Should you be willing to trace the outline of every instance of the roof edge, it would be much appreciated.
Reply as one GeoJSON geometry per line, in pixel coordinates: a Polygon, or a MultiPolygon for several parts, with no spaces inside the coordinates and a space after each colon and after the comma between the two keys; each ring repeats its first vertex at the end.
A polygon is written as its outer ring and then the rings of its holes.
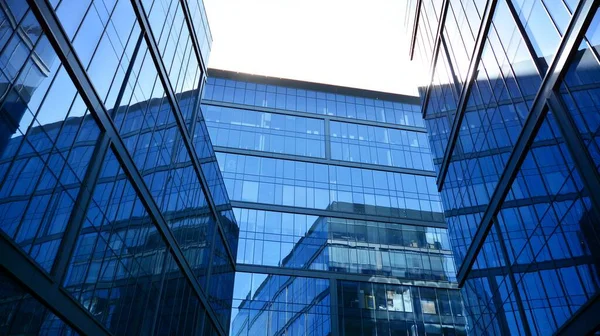
{"type": "Polygon", "coordinates": [[[320,83],[291,79],[266,76],[213,68],[207,68],[208,77],[213,77],[250,82],[259,84],[283,86],[292,88],[308,90],[323,91],[330,93],[354,96],[410,104],[421,105],[420,97],[364,89],[320,83]]]}

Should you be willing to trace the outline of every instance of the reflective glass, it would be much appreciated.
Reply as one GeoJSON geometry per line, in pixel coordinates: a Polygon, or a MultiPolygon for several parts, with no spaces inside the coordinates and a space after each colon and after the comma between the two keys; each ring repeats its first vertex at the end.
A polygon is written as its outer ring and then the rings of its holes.
{"type": "Polygon", "coordinates": [[[570,20],[571,14],[567,6],[560,0],[510,0],[514,6],[519,18],[534,49],[537,57],[544,69],[547,69],[557,49],[563,34],[570,20]]]}
{"type": "Polygon", "coordinates": [[[228,193],[232,200],[301,207],[336,211],[441,221],[441,207],[438,194],[433,177],[420,176],[414,175],[302,162],[223,153],[216,153],[228,193]]]}
{"type": "Polygon", "coordinates": [[[202,74],[194,51],[191,37],[185,21],[183,7],[185,3],[177,0],[146,0],[143,6],[148,17],[149,23],[161,55],[162,61],[166,69],[172,89],[177,96],[180,111],[187,122],[191,121],[193,111],[196,107],[198,96],[198,91],[202,74]]]}
{"type": "Polygon", "coordinates": [[[330,299],[329,279],[294,277],[253,273],[236,273],[232,317],[231,335],[242,335],[246,336],[259,335],[327,335],[331,334],[330,299]]]}
{"type": "Polygon", "coordinates": [[[324,121],[319,119],[305,118],[280,114],[254,111],[234,108],[210,105],[203,105],[203,113],[207,124],[213,145],[219,146],[297,155],[324,158],[325,154],[324,121]]]}
{"type": "Polygon", "coordinates": [[[577,53],[569,67],[563,83],[560,89],[560,93],[566,108],[573,119],[581,137],[586,145],[587,149],[595,164],[598,171],[600,172],[600,113],[598,113],[600,109],[600,63],[598,59],[599,51],[598,46],[600,42],[600,15],[596,14],[587,31],[584,40],[579,47],[577,53]]]}
{"type": "MultiPolygon", "coordinates": [[[[164,326],[158,328],[169,330],[172,317],[173,323],[185,323],[185,314],[178,305],[188,305],[187,300],[194,300],[196,307],[199,302],[190,295],[191,287],[184,288],[179,282],[188,283],[182,277],[179,267],[171,257],[164,242],[153,221],[149,216],[129,181],[119,166],[115,156],[110,151],[103,165],[100,181],[94,191],[94,195],[83,226],[79,234],[65,280],[63,285],[78,301],[113,332],[126,334],[138,330],[150,332],[156,313],[164,326]],[[128,317],[131,309],[145,312],[139,318],[140,325],[128,317]],[[172,281],[165,284],[161,282],[162,274],[171,273],[175,276],[172,281]],[[171,307],[164,303],[167,297],[174,297],[175,301],[171,307]],[[162,287],[163,298],[156,296],[160,292],[162,287]],[[177,299],[186,301],[178,303],[177,299]],[[169,309],[177,309],[174,313],[169,309]]],[[[206,221],[194,220],[195,229],[188,229],[178,220],[174,220],[172,229],[177,238],[190,242],[181,246],[188,262],[201,281],[206,277],[209,256],[214,224],[208,225],[206,221]]]]}
{"type": "MultiPolygon", "coordinates": [[[[113,334],[193,334],[203,330],[205,311],[181,266],[189,267],[219,318],[217,322],[227,330],[234,276],[227,249],[235,255],[238,231],[199,106],[200,86],[204,77],[192,42],[194,34],[199,36],[201,54],[208,58],[211,38],[202,1],[144,1],[143,5],[127,0],[53,0],[51,4],[56,16],[48,16],[50,29],[63,28],[47,34],[57,40],[64,33],[74,49],[69,59],[84,67],[84,75],[62,63],[45,34],[47,27],[40,25],[25,1],[3,1],[0,5],[0,83],[3,90],[0,101],[0,230],[61,286],[52,290],[65,291],[113,334]],[[161,59],[156,62],[148,49],[133,7],[138,5],[149,14],[151,37],[156,39],[161,59]],[[106,109],[120,134],[103,133],[95,120],[101,120],[106,109]],[[88,111],[83,95],[97,94],[103,106],[95,106],[96,111],[88,111]],[[190,152],[195,149],[202,160],[200,170],[193,164],[190,152]],[[185,145],[182,132],[192,132],[194,145],[185,145]],[[185,11],[194,18],[192,36],[184,17],[185,11]],[[119,153],[116,136],[121,137],[129,153],[119,153]],[[217,215],[225,238],[216,240],[217,215]],[[156,66],[161,63],[166,67],[166,78],[160,78],[156,66]],[[167,246],[165,237],[174,236],[177,247],[167,246]],[[178,125],[175,117],[179,110],[187,125],[178,125]],[[136,169],[142,174],[144,185],[136,185],[136,169]],[[152,200],[158,207],[159,213],[148,213],[152,200]],[[177,262],[171,252],[181,251],[184,259],[177,262]],[[174,101],[167,100],[166,87],[173,90],[174,101]],[[208,205],[209,193],[217,208],[214,212],[208,205]],[[93,91],[83,91],[89,78],[93,91]],[[128,166],[127,154],[133,159],[134,166],[128,166]],[[153,199],[144,199],[147,187],[153,199]],[[216,279],[209,283],[209,271],[216,279]],[[164,220],[168,227],[157,227],[164,220]]],[[[75,334],[65,324],[24,291],[0,273],[0,334],[75,334]]],[[[207,334],[216,330],[207,322],[207,334]]]]}
{"type": "Polygon", "coordinates": [[[108,108],[112,108],[115,103],[129,65],[133,60],[135,46],[141,38],[140,30],[130,1],[122,0],[114,1],[102,0],[98,1],[80,0],[62,0],[55,6],[57,15],[68,36],[71,40],[74,48],[96,90],[108,108]]]}
{"type": "MultiPolygon", "coordinates": [[[[481,24],[481,18],[485,5],[484,1],[476,0],[450,0],[444,28],[444,40],[443,47],[447,48],[450,67],[457,77],[450,79],[449,83],[454,82],[459,91],[464,87],[466,80],[467,73],[479,28],[481,24]]],[[[440,66],[440,58],[437,63],[436,68],[440,66]]]]}
{"type": "Polygon", "coordinates": [[[458,98],[460,93],[459,89],[456,85],[454,79],[447,55],[445,45],[441,45],[440,49],[434,75],[434,79],[430,88],[429,98],[426,113],[426,122],[428,129],[429,137],[432,147],[429,151],[432,153],[434,162],[437,168],[443,158],[448,142],[449,136],[456,112],[458,98]]]}
{"type": "Polygon", "coordinates": [[[295,89],[272,85],[265,85],[227,79],[209,77],[202,98],[208,101],[223,102],[254,106],[280,109],[285,110],[336,116],[354,119],[358,119],[420,127],[424,127],[419,105],[387,101],[307,90],[295,89]]]}
{"type": "Polygon", "coordinates": [[[499,1],[493,17],[493,22],[485,44],[476,79],[473,83],[462,123],[460,127],[456,146],[452,154],[442,193],[447,218],[457,258],[457,264],[460,264],[466,247],[461,240],[469,243],[479,223],[482,212],[489,201],[520,132],[534,97],[541,83],[537,69],[515,24],[507,4],[503,1],[499,1]]]}
{"type": "Polygon", "coordinates": [[[209,302],[216,314],[219,321],[224,326],[230,325],[230,319],[232,308],[234,277],[235,277],[234,266],[231,260],[226,252],[224,242],[218,234],[215,240],[215,246],[212,253],[212,261],[208,292],[209,302]]]}
{"type": "Polygon", "coordinates": [[[0,13],[5,23],[0,40],[0,58],[2,65],[0,71],[0,82],[4,91],[0,101],[0,229],[18,245],[46,271],[51,269],[71,214],[76,207],[75,203],[94,150],[100,131],[65,69],[61,64],[33,14],[25,2],[12,1],[0,7],[0,13]],[[20,33],[24,28],[28,33],[20,33]]]}
{"type": "Polygon", "coordinates": [[[338,280],[338,304],[340,333],[344,335],[410,335],[467,335],[467,327],[460,295],[458,289],[430,288],[426,287],[404,286],[397,284],[386,284],[344,281],[338,280]]]}
{"type": "Polygon", "coordinates": [[[427,138],[425,133],[354,124],[330,121],[331,159],[358,162],[424,170],[433,170],[431,152],[427,138]]]}
{"type": "Polygon", "coordinates": [[[0,334],[6,335],[79,335],[59,318],[51,312],[41,303],[33,297],[23,288],[11,278],[4,270],[0,270],[0,334]]]}
{"type": "MultiPolygon", "coordinates": [[[[481,288],[489,288],[485,305],[491,305],[494,300],[511,300],[503,286],[511,286],[509,291],[516,291],[510,284],[503,285],[498,281],[497,288],[486,285],[488,275],[492,272],[503,275],[502,266],[506,265],[505,257],[515,274],[517,287],[532,333],[542,335],[555,332],[569,317],[598,291],[598,275],[595,264],[590,258],[600,243],[600,239],[595,233],[596,220],[580,178],[556,124],[552,112],[549,112],[504,202],[498,217],[499,231],[506,242],[507,256],[498,253],[500,246],[487,252],[485,258],[480,253],[475,269],[471,272],[473,296],[478,296],[482,300],[481,288]]],[[[474,321],[477,329],[484,332],[489,321],[483,319],[474,321]]],[[[476,308],[491,311],[494,307],[482,308],[481,301],[476,308]]],[[[496,322],[498,329],[503,324],[496,322]]]]}
{"type": "Polygon", "coordinates": [[[452,259],[446,230],[426,227],[335,218],[246,209],[234,209],[235,216],[240,224],[240,238],[237,262],[241,264],[263,265],[290,268],[334,271],[340,273],[374,274],[412,280],[456,281],[455,269],[452,259]]]}

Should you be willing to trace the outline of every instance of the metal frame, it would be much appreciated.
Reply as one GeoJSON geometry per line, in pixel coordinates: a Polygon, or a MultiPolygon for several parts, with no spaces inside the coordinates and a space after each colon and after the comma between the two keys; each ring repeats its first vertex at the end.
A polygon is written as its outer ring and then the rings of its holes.
{"type": "Polygon", "coordinates": [[[427,133],[427,129],[424,127],[419,127],[406,125],[402,125],[390,123],[353,118],[342,117],[330,115],[319,114],[307,112],[293,111],[268,107],[264,107],[251,105],[247,105],[234,103],[203,99],[202,102],[203,105],[210,105],[224,107],[228,107],[245,110],[280,114],[308,118],[317,119],[363,125],[385,128],[427,133]]]}
{"type": "Polygon", "coordinates": [[[169,79],[168,73],[161,56],[148,19],[145,14],[141,0],[131,0],[132,6],[143,34],[146,41],[147,47],[155,65],[168,100],[174,113],[175,119],[187,151],[197,175],[209,206],[215,215],[218,231],[223,239],[226,250],[233,265],[235,265],[235,257],[225,238],[219,216],[212,198],[205,175],[201,168],[196,150],[182,114],[174,91],[169,79]]]}
{"type": "Polygon", "coordinates": [[[498,212],[506,195],[524,160],[537,132],[543,121],[547,111],[546,103],[555,90],[566,71],[566,66],[574,56],[578,46],[582,39],[586,28],[592,19],[600,0],[589,0],[580,3],[571,20],[555,56],[536,96],[531,109],[513,149],[480,223],[459,269],[458,274],[459,286],[463,285],[492,225],[492,221],[498,212]]]}
{"type": "MultiPolygon", "coordinates": [[[[519,314],[523,327],[526,336],[532,335],[531,332],[528,319],[523,306],[523,302],[520,293],[518,289],[517,284],[512,267],[510,267],[510,259],[508,254],[508,250],[498,222],[495,218],[493,223],[501,250],[504,257],[504,262],[508,270],[508,274],[516,301],[517,306],[519,314]]],[[[490,273],[488,276],[492,279],[496,279],[490,273]]]]}
{"type": "Polygon", "coordinates": [[[424,0],[417,0],[417,2],[415,14],[415,18],[413,22],[413,26],[412,31],[410,44],[409,49],[409,59],[412,61],[414,57],[414,51],[416,44],[417,32],[418,34],[418,28],[420,17],[422,2],[424,0]]]}
{"type": "Polygon", "coordinates": [[[330,84],[312,82],[290,79],[255,75],[211,68],[207,69],[208,77],[212,77],[235,80],[268,85],[285,86],[283,87],[305,90],[322,91],[327,93],[347,95],[378,100],[385,100],[402,103],[420,105],[420,97],[400,94],[348,87],[330,84]]]}
{"type": "Polygon", "coordinates": [[[339,324],[339,310],[337,302],[339,301],[338,294],[338,280],[330,277],[329,281],[329,285],[330,305],[331,306],[330,310],[331,320],[330,318],[331,328],[331,335],[340,335],[339,324]]]}
{"type": "Polygon", "coordinates": [[[553,91],[548,98],[548,106],[552,111],[562,135],[581,178],[583,181],[584,186],[588,193],[586,195],[590,198],[594,208],[600,210],[600,193],[596,192],[600,190],[600,175],[597,170],[594,162],[576,126],[574,121],[560,97],[553,91]]]}
{"type": "Polygon", "coordinates": [[[86,214],[93,197],[94,188],[99,177],[105,156],[109,149],[110,145],[110,138],[102,132],[90,160],[89,167],[86,173],[75,202],[76,205],[70,217],[58,250],[54,264],[51,273],[54,278],[61,283],[65,278],[69,263],[76,246],[77,240],[86,218],[86,214]]]}
{"type": "MultiPolygon", "coordinates": [[[[206,73],[207,67],[201,53],[200,46],[194,27],[194,23],[192,21],[191,15],[189,7],[187,0],[179,0],[185,21],[188,28],[189,34],[198,63],[201,68],[202,75],[199,77],[203,78],[206,73]]],[[[202,1],[199,5],[203,5],[202,1]]],[[[200,85],[200,89],[203,87],[200,85]]]]}
{"type": "MultiPolygon", "coordinates": [[[[254,150],[219,146],[213,146],[215,152],[235,154],[278,159],[302,162],[321,164],[339,166],[353,168],[365,169],[397,173],[435,177],[436,175],[434,171],[421,170],[408,168],[401,168],[392,166],[388,166],[356,162],[337,160],[327,158],[312,157],[289,154],[278,153],[254,150]]],[[[327,139],[327,127],[326,125],[325,138],[327,139]]],[[[329,147],[326,140],[326,151],[329,147]]]]}
{"type": "Polygon", "coordinates": [[[563,335],[567,336],[572,335],[590,335],[599,330],[600,330],[600,321],[597,316],[600,316],[600,293],[597,293],[594,297],[590,298],[581,308],[577,310],[573,316],[569,319],[556,331],[554,335],[563,335]]]}
{"type": "MultiPolygon", "coordinates": [[[[593,216],[600,215],[600,195],[595,191],[600,190],[600,175],[574,120],[567,109],[558,92],[560,83],[576,53],[589,25],[600,5],[600,0],[583,0],[578,5],[550,65],[539,59],[514,6],[510,1],[506,1],[510,13],[530,55],[536,66],[538,73],[543,79],[531,109],[498,183],[488,204],[458,272],[459,285],[463,286],[469,276],[479,272],[471,269],[492,226],[496,229],[505,258],[505,263],[509,266],[508,252],[496,217],[517,174],[549,109],[551,110],[577,170],[581,177],[586,197],[590,198],[593,216]]],[[[491,0],[487,3],[466,78],[457,107],[457,113],[452,125],[449,142],[442,161],[438,178],[438,189],[442,189],[463,118],[470,89],[474,82],[485,42],[489,31],[497,1],[491,0]]],[[[578,310],[555,334],[561,335],[574,334],[586,334],[600,329],[600,323],[589,323],[600,314],[600,294],[596,294],[586,305],[578,310]]],[[[519,313],[527,335],[532,333],[519,292],[515,291],[519,313]]],[[[516,284],[513,267],[507,267],[511,283],[516,290],[516,284]]],[[[559,264],[553,263],[549,267],[558,267],[563,264],[568,265],[569,259],[559,264]]],[[[429,97],[426,93],[424,104],[424,115],[429,97]]],[[[598,233],[598,228],[590,228],[594,233],[598,233]]],[[[438,32],[438,39],[443,38],[438,32]]],[[[427,92],[432,88],[429,84],[427,92]]],[[[481,276],[486,276],[484,271],[481,276]]]]}
{"type": "MultiPolygon", "coordinates": [[[[432,83],[434,78],[435,72],[437,65],[438,57],[441,46],[444,42],[443,34],[450,1],[448,0],[444,0],[442,4],[441,14],[438,23],[438,29],[436,33],[436,38],[433,49],[432,54],[432,58],[429,72],[428,81],[429,85],[427,85],[422,102],[422,112],[424,118],[425,116],[431,91],[433,86],[432,83]]],[[[411,59],[412,57],[412,48],[411,50],[411,59]]],[[[412,39],[416,39],[415,35],[412,39]]]]}
{"type": "Polygon", "coordinates": [[[473,52],[464,85],[461,91],[457,105],[456,114],[452,122],[451,129],[448,139],[448,144],[444,153],[441,165],[439,166],[437,183],[439,192],[442,189],[454,148],[456,145],[460,129],[467,105],[471,90],[471,87],[476,77],[481,57],[485,44],[486,39],[491,26],[493,16],[498,0],[490,0],[486,5],[485,11],[482,19],[482,23],[479,29],[473,52]]]}
{"type": "Polygon", "coordinates": [[[435,281],[425,281],[402,279],[395,277],[390,277],[373,275],[345,273],[330,271],[325,271],[305,269],[298,269],[259,265],[245,264],[238,264],[237,272],[250,273],[257,273],[277,275],[327,279],[337,281],[337,280],[363,282],[402,285],[409,286],[435,288],[458,289],[456,283],[435,281]]]}
{"type": "MultiPolygon", "coordinates": [[[[35,262],[3,235],[0,238],[0,247],[2,251],[1,265],[49,309],[80,333],[101,335],[111,334],[60,286],[64,276],[79,233],[105,156],[110,146],[139,197],[155,224],[159,233],[198,299],[202,308],[213,322],[220,335],[225,335],[226,327],[221,325],[208,301],[207,295],[199,283],[159,209],[127,150],[110,115],[94,88],[69,39],[63,29],[53,9],[46,0],[27,0],[28,4],[88,108],[102,131],[101,135],[95,147],[92,161],[87,171],[77,198],[77,204],[69,220],[52,273],[48,275],[37,266],[35,262]]],[[[145,37],[161,79],[176,115],[176,119],[190,156],[194,159],[193,163],[217,223],[219,222],[219,216],[196,156],[191,138],[180,112],[166,73],[150,32],[147,20],[144,14],[139,1],[131,0],[141,27],[141,34],[145,37]]],[[[190,33],[196,53],[202,67],[204,67],[195,37],[192,29],[190,33]]],[[[234,266],[235,260],[223,234],[221,233],[229,257],[234,266]]],[[[191,22],[189,11],[184,8],[185,19],[189,30],[191,22]]],[[[141,41],[141,35],[135,47],[138,51],[141,41]]],[[[221,232],[220,223],[215,230],[221,232]]]]}
{"type": "MultiPolygon", "coordinates": [[[[429,171],[344,161],[331,159],[329,128],[330,122],[334,121],[426,133],[425,128],[384,123],[380,122],[318,114],[255,106],[204,99],[202,103],[206,105],[228,107],[244,110],[265,112],[324,120],[326,152],[325,158],[309,157],[244,149],[216,146],[214,148],[216,152],[280,159],[304,162],[342,166],[433,177],[437,174],[433,171],[429,171]]],[[[453,290],[459,290],[456,283],[445,281],[425,281],[405,279],[392,276],[383,276],[305,269],[297,269],[274,266],[243,264],[238,263],[235,272],[254,273],[327,279],[330,285],[331,305],[331,325],[332,335],[340,334],[338,319],[337,293],[338,281],[342,280],[351,281],[401,285],[434,288],[445,288],[453,290]]],[[[445,221],[439,222],[396,217],[360,214],[324,209],[313,209],[299,207],[239,201],[231,201],[232,207],[238,208],[289,213],[306,215],[392,223],[435,228],[447,228],[445,221]]],[[[289,83],[296,85],[303,85],[306,90],[312,83],[288,80],[283,80],[280,84],[278,79],[274,79],[277,83],[264,79],[255,80],[257,76],[233,74],[226,72],[231,79],[243,80],[253,83],[267,82],[284,86],[289,83]]],[[[223,78],[221,71],[217,71],[215,77],[223,78]]],[[[357,96],[364,96],[359,92],[353,92],[357,96]]],[[[209,69],[209,75],[214,71],[209,69]]],[[[313,88],[317,90],[323,88],[313,88]]]]}
{"type": "Polygon", "coordinates": [[[440,222],[428,221],[404,218],[381,216],[377,215],[357,214],[352,213],[328,210],[305,208],[290,206],[269,204],[240,201],[231,201],[231,206],[235,208],[242,208],[247,209],[291,213],[314,216],[351,219],[358,220],[392,223],[437,228],[447,228],[447,225],[445,221],[440,222]]]}
{"type": "Polygon", "coordinates": [[[18,247],[2,232],[0,232],[0,269],[5,269],[10,276],[26,289],[29,293],[43,304],[51,311],[79,333],[85,335],[111,335],[111,333],[84,308],[76,301],[72,298],[70,294],[60,287],[60,283],[54,280],[45,272],[28,256],[18,247]]]}

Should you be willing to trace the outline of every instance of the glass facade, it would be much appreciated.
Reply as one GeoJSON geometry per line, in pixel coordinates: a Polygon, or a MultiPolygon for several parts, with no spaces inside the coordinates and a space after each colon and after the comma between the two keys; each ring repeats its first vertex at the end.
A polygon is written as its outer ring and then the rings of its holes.
{"type": "Polygon", "coordinates": [[[460,295],[456,287],[456,271],[442,212],[441,200],[435,184],[432,156],[416,98],[289,80],[275,79],[211,69],[201,104],[210,136],[216,147],[216,155],[239,228],[239,237],[231,323],[231,335],[466,335],[467,329],[460,295]]]}
{"type": "Polygon", "coordinates": [[[200,95],[206,79],[206,63],[210,50],[211,38],[202,1],[186,1],[16,1],[0,0],[0,13],[3,23],[0,32],[0,84],[3,93],[0,102],[0,334],[28,334],[186,334],[225,335],[229,331],[238,229],[200,108],[200,95]]]}
{"type": "Polygon", "coordinates": [[[415,104],[392,101],[385,101],[375,98],[368,98],[346,94],[341,94],[315,89],[305,89],[286,87],[282,85],[253,83],[242,79],[230,79],[214,77],[209,77],[202,98],[207,102],[212,101],[259,107],[265,107],[296,112],[344,117],[344,118],[366,120],[401,125],[424,127],[423,119],[420,114],[419,106],[415,104]]]}
{"type": "Polygon", "coordinates": [[[217,158],[223,173],[224,181],[232,200],[336,211],[431,220],[443,220],[439,195],[435,189],[435,181],[433,177],[330,165],[227,153],[217,153],[217,158]]]}
{"type": "Polygon", "coordinates": [[[440,1],[424,0],[419,7],[412,2],[407,8],[412,14],[414,46],[414,55],[432,69],[433,81],[420,89],[424,118],[428,130],[450,241],[458,268],[457,275],[472,332],[478,335],[511,335],[591,334],[600,330],[600,278],[598,259],[600,255],[600,193],[599,106],[598,76],[600,67],[598,45],[600,15],[597,1],[456,0],[440,1]]]}

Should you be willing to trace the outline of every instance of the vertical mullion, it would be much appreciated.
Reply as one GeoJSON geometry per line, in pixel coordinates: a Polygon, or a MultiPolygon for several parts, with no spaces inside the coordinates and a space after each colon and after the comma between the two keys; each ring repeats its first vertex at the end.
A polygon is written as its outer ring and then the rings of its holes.
{"type": "Polygon", "coordinates": [[[331,160],[332,155],[331,150],[331,136],[330,125],[331,121],[328,117],[323,120],[324,122],[324,134],[325,154],[325,159],[330,160],[331,160]]]}
{"type": "Polygon", "coordinates": [[[566,67],[575,56],[579,45],[600,4],[600,0],[588,0],[579,3],[565,34],[536,95],[518,138],[508,159],[507,163],[482,217],[481,223],[477,229],[470,244],[457,274],[459,285],[463,285],[471,269],[491,227],[493,219],[500,209],[501,205],[513,182],[546,115],[547,111],[547,101],[567,71],[566,67]]]}
{"type": "Polygon", "coordinates": [[[449,0],[443,0],[442,7],[439,20],[433,49],[432,53],[432,57],[430,69],[428,75],[427,87],[423,98],[422,105],[422,111],[423,117],[425,117],[429,99],[431,92],[433,84],[434,76],[439,56],[441,46],[443,42],[443,34],[445,26],[445,23],[449,7],[449,0]]]}
{"type": "Polygon", "coordinates": [[[479,66],[487,38],[492,22],[495,10],[498,0],[489,0],[486,5],[484,14],[482,16],[482,22],[479,29],[471,59],[465,80],[465,84],[461,90],[454,119],[451,126],[448,142],[439,170],[437,182],[438,191],[441,191],[448,171],[452,154],[458,140],[460,128],[465,112],[472,87],[472,85],[476,79],[479,66]]]}
{"type": "Polygon", "coordinates": [[[340,335],[339,324],[339,312],[338,303],[339,299],[338,294],[338,288],[337,279],[333,277],[329,279],[330,295],[330,304],[331,310],[330,314],[331,334],[335,336],[340,335]]]}
{"type": "MultiPolygon", "coordinates": [[[[188,130],[184,119],[178,104],[177,98],[169,79],[167,71],[158,49],[158,45],[152,31],[148,17],[146,17],[141,0],[131,0],[132,6],[141,28],[147,44],[148,50],[152,58],[164,90],[173,112],[177,125],[179,131],[183,139],[187,151],[203,191],[206,197],[208,205],[212,212],[216,221],[219,233],[223,237],[225,237],[215,204],[210,191],[209,185],[199,163],[199,159],[193,143],[193,139],[188,130]]],[[[232,264],[236,264],[234,256],[225,238],[225,248],[230,260],[232,264]]]]}
{"type": "MultiPolygon", "coordinates": [[[[209,305],[205,293],[194,275],[192,270],[158,206],[139,171],[136,167],[131,155],[126,146],[108,112],[93,86],[84,68],[50,4],[45,0],[27,0],[35,16],[44,31],[48,32],[47,37],[72,80],[79,93],[102,129],[111,140],[111,146],[115,151],[118,160],[147,211],[151,219],[155,222],[157,230],[167,245],[172,249],[174,258],[187,280],[193,289],[194,293],[200,300],[210,317],[216,320],[216,315],[209,305]]],[[[217,323],[217,333],[225,335],[224,327],[217,323]]]]}
{"type": "Polygon", "coordinates": [[[525,335],[528,336],[532,335],[528,320],[523,306],[523,301],[517,286],[517,283],[511,266],[510,259],[508,255],[508,250],[503,236],[500,229],[500,225],[495,217],[493,221],[494,228],[496,232],[502,252],[504,256],[504,261],[506,265],[508,272],[509,279],[513,288],[513,292],[515,296],[515,300],[518,307],[520,317],[525,331],[525,335]]]}
{"type": "Polygon", "coordinates": [[[74,209],[70,217],[60,244],[54,264],[51,273],[57,282],[62,283],[65,279],[67,269],[72,255],[75,249],[78,237],[86,217],[87,211],[92,201],[94,190],[103,165],[104,159],[110,146],[110,139],[103,131],[99,138],[92,154],[86,174],[81,184],[75,203],[74,209]]]}
{"type": "Polygon", "coordinates": [[[581,136],[575,123],[563,101],[554,91],[548,98],[548,104],[556,120],[563,139],[568,148],[579,174],[583,181],[584,188],[588,191],[587,195],[592,202],[595,210],[600,211],[600,178],[594,162],[588,150],[586,145],[581,136]]]}

